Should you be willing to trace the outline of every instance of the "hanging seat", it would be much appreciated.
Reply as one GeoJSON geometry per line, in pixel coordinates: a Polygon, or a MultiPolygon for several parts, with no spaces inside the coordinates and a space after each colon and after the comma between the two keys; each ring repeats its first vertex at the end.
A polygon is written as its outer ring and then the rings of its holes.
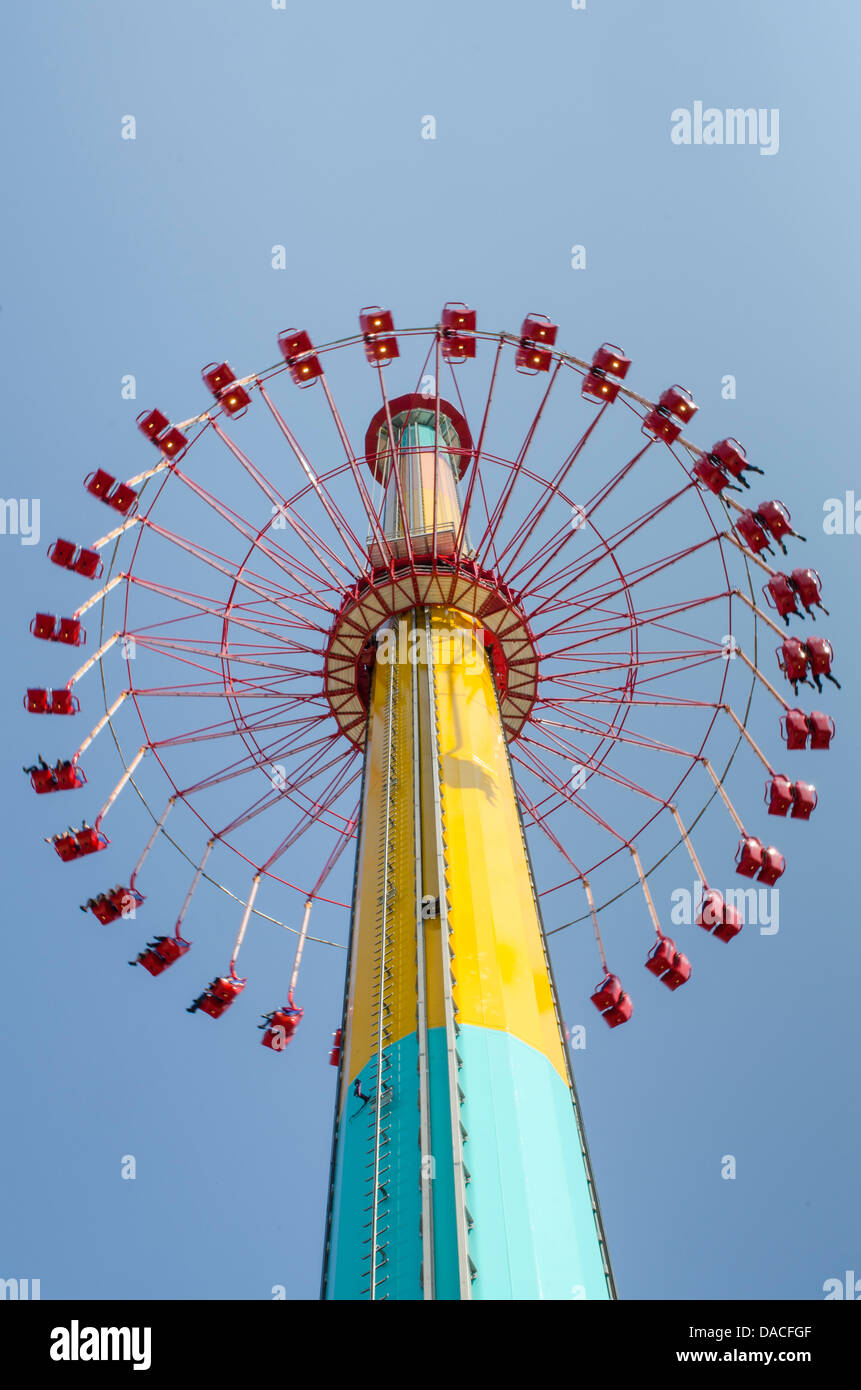
{"type": "Polygon", "coordinates": [[[796,592],[788,576],[779,572],[770,577],[763,589],[766,599],[788,626],[790,616],[799,614],[796,600],[796,592]]]}
{"type": "Polygon", "coordinates": [[[695,464],[692,470],[693,474],[715,495],[719,495],[723,490],[732,486],[729,479],[717,463],[708,456],[703,456],[695,464]]]}
{"type": "Polygon", "coordinates": [[[776,775],[766,783],[766,794],[765,799],[769,815],[785,817],[793,803],[794,792],[793,785],[789,779],[782,775],[776,775]]]}
{"type": "Polygon", "coordinates": [[[744,448],[737,439],[731,437],[716,442],[712,447],[710,454],[723,468],[746,487],[749,485],[743,475],[746,470],[762,473],[762,470],[749,463],[744,448]]]}
{"type": "Polygon", "coordinates": [[[278,339],[279,346],[294,383],[301,387],[307,386],[323,374],[323,368],[318,356],[313,353],[313,345],[306,330],[289,329],[282,332],[278,339]]]}
{"type": "Polygon", "coordinates": [[[714,889],[706,889],[695,919],[696,924],[710,932],[721,941],[728,942],[741,931],[743,924],[741,916],[737,908],[727,905],[721,893],[714,889]]]}
{"type": "Polygon", "coordinates": [[[40,714],[71,715],[77,713],[80,707],[77,697],[69,690],[64,688],[52,691],[39,688],[28,688],[24,700],[24,705],[28,712],[40,714]]]}
{"type": "Polygon", "coordinates": [[[618,397],[621,382],[626,375],[632,361],[624,355],[621,350],[609,343],[605,343],[594,353],[590,369],[583,378],[581,389],[581,396],[602,402],[611,403],[618,397]]]}
{"type": "Polygon", "coordinates": [[[137,499],[137,493],[127,483],[117,483],[115,477],[102,469],[98,469],[85,478],[86,490],[123,515],[128,514],[137,499]]]}
{"type": "Polygon", "coordinates": [[[63,862],[69,862],[82,856],[75,833],[70,831],[53,837],[48,842],[52,844],[56,852],[63,862]]]}
{"type": "Polygon", "coordinates": [[[806,748],[809,731],[808,717],[801,709],[793,709],[786,712],[780,719],[781,732],[789,750],[794,751],[806,748]]]}
{"type": "Polygon", "coordinates": [[[187,953],[190,948],[191,943],[178,936],[157,936],[129,965],[141,965],[153,976],[159,975],[187,953]]]}
{"type": "Polygon", "coordinates": [[[631,1018],[633,1011],[633,1004],[629,995],[623,992],[616,1005],[604,1012],[602,1016],[609,1027],[614,1028],[626,1022],[631,1018]]]}
{"type": "Polygon", "coordinates": [[[793,800],[791,812],[791,818],[808,820],[816,806],[818,801],[818,795],[814,785],[798,780],[793,787],[793,800]]]}
{"type": "Polygon", "coordinates": [[[264,1031],[264,1035],[261,1041],[262,1045],[276,1051],[284,1051],[292,1038],[303,1016],[303,1010],[292,1006],[288,1004],[283,1007],[263,1016],[265,1022],[260,1026],[264,1031]]]}
{"type": "Polygon", "coordinates": [[[57,791],[78,789],[87,783],[83,770],[71,762],[61,760],[53,767],[40,767],[32,769],[30,775],[31,784],[38,795],[57,791]]]}
{"type": "Polygon", "coordinates": [[[52,844],[62,861],[66,862],[106,849],[110,843],[105,835],[95,828],[85,825],[79,830],[70,829],[51,838],[48,842],[52,844]]]}
{"type": "Polygon", "coordinates": [[[689,960],[683,953],[676,951],[671,968],[662,976],[661,982],[673,992],[691,978],[691,965],[689,960]]]}
{"type": "Polygon", "coordinates": [[[122,885],[118,885],[109,891],[98,895],[93,899],[88,900],[84,910],[89,909],[104,925],[123,919],[130,906],[134,909],[143,904],[144,900],[143,896],[135,890],[122,885]]]}
{"type": "Polygon", "coordinates": [[[528,315],[521,324],[519,345],[515,357],[515,365],[518,371],[529,374],[548,371],[552,360],[552,354],[549,350],[555,342],[558,328],[547,316],[533,313],[528,315]]]}
{"type": "Polygon", "coordinates": [[[608,974],[599,984],[591,996],[591,1000],[597,1009],[601,1012],[616,1005],[622,994],[622,983],[616,975],[608,974]]]}
{"type": "Polygon", "coordinates": [[[93,827],[85,826],[76,832],[76,838],[80,854],[86,855],[102,851],[107,848],[109,842],[104,834],[93,827]]]}
{"type": "Polygon", "coordinates": [[[840,688],[839,683],[832,674],[831,669],[834,654],[832,645],[828,640],[820,636],[812,635],[806,639],[805,646],[812,676],[817,688],[821,691],[821,679],[824,677],[840,688]]]}
{"type": "Polygon", "coordinates": [[[629,995],[622,990],[621,982],[617,976],[609,974],[599,984],[590,998],[611,1028],[617,1027],[631,1018],[633,1010],[633,1005],[629,995]]]}
{"type": "Polygon", "coordinates": [[[752,836],[742,837],[737,851],[736,864],[736,871],[739,875],[750,878],[755,877],[761,868],[763,859],[763,847],[761,841],[757,838],[752,836]]]}
{"type": "Polygon", "coordinates": [[[98,551],[76,546],[73,542],[63,539],[57,539],[48,550],[48,557],[53,563],[90,579],[100,577],[103,572],[103,564],[98,551]]]}
{"type": "Polygon", "coordinates": [[[37,612],[30,625],[30,633],[39,639],[51,641],[55,640],[56,616],[51,614],[37,612]]]}
{"type": "Polygon", "coordinates": [[[785,870],[785,858],[775,847],[770,846],[762,850],[762,866],[757,876],[758,881],[772,886],[782,875],[785,870]]]}
{"type": "Polygon", "coordinates": [[[821,599],[821,580],[817,572],[811,568],[798,568],[791,571],[790,580],[798,595],[804,608],[809,612],[818,607],[827,614],[828,610],[824,608],[821,599]]]}
{"type": "Polygon", "coordinates": [[[650,950],[645,963],[646,969],[659,978],[670,990],[675,990],[690,978],[691,968],[688,958],[678,951],[673,940],[667,937],[661,937],[650,950]]]}
{"type": "Polygon", "coordinates": [[[783,539],[789,535],[795,536],[800,539],[805,539],[793,530],[789,511],[780,500],[769,500],[761,503],[757,509],[757,517],[780,546],[781,550],[786,554],[786,548],[783,544],[783,539]]]}
{"type": "Polygon", "coordinates": [[[676,950],[674,941],[667,937],[660,937],[648,953],[645,963],[645,968],[659,978],[671,967],[676,950]]]}
{"type": "Polygon", "coordinates": [[[230,1006],[245,987],[247,980],[236,978],[232,977],[216,977],[201,995],[196,999],[187,1011],[192,1013],[199,1009],[212,1018],[219,1018],[230,1006]]]}
{"type": "Polygon", "coordinates": [[[441,328],[440,351],[445,361],[458,362],[475,357],[477,347],[475,336],[477,312],[461,302],[447,302],[443,308],[441,316],[441,328]]]}
{"type": "Polygon", "coordinates": [[[771,551],[769,536],[754,513],[748,509],[738,513],[735,520],[735,527],[745,544],[753,553],[758,555],[763,551],[771,551]]]}
{"type": "Polygon", "coordinates": [[[813,711],[808,717],[808,725],[810,736],[810,749],[824,750],[829,748],[835,733],[835,723],[832,717],[820,711],[813,711]]]}
{"type": "Polygon", "coordinates": [[[802,683],[807,683],[808,653],[806,646],[798,638],[792,637],[785,639],[777,650],[778,666],[792,686],[796,694],[798,685],[802,683]]]}

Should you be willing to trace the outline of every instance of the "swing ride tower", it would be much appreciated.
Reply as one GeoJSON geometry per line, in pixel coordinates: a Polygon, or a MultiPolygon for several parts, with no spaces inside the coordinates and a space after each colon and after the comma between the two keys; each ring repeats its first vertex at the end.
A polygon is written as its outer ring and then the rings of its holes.
{"type": "MultiPolygon", "coordinates": [[[[279,334],[280,362],[238,378],[226,361],[203,368],[206,407],[174,424],[159,408],[141,412],[137,427],[159,459],[122,482],[99,466],[83,480],[89,498],[114,513],[109,529],[88,546],[60,536],[47,554],[65,584],[97,586],[68,613],[38,610],[30,625],[47,674],[25,690],[26,711],[70,732],[57,760],[25,767],[32,789],[49,810],[47,843],[80,883],[86,926],[106,943],[143,912],[155,935],[132,961],[134,989],[156,991],[248,1041],[257,997],[264,1050],[303,1067],[312,1038],[298,994],[300,966],[347,954],[343,1017],[328,1059],[337,1067],[322,1288],[325,1300],[611,1299],[616,1296],[547,945],[558,933],[592,922],[602,976],[589,998],[611,1030],[632,1020],[634,1002],[614,970],[640,969],[645,1018],[692,978],[691,955],[739,937],[742,913],[709,879],[687,828],[706,837],[706,861],[768,886],[782,878],[787,859],[763,832],[762,816],[782,818],[793,854],[819,801],[814,783],[775,771],[752,696],[766,690],[791,762],[830,748],[836,725],[828,710],[798,707],[802,691],[837,687],[831,641],[805,623],[824,609],[819,573],[794,555],[788,574],[778,567],[800,537],[782,500],[749,493],[761,469],[731,437],[705,448],[686,437],[697,403],[679,384],[650,399],[626,384],[631,361],[611,342],[584,359],[555,347],[557,324],[531,312],[516,333],[479,330],[475,309],[450,301],[434,326],[396,331],[391,310],[362,309],[357,333],[317,347],[295,327],[279,334]],[[128,787],[145,808],[148,838],[128,877],[109,888],[86,872],[111,845],[104,822],[128,787]],[[661,927],[661,865],[689,860],[702,893],[689,934],[677,944],[661,927]],[[149,854],[169,842],[192,871],[176,920],[152,894],[149,854]],[[102,730],[109,729],[124,770],[93,819],[76,828],[56,806],[86,800],[107,768],[102,730]],[[729,771],[751,762],[766,773],[765,811],[728,795],[729,771]],[[56,653],[86,646],[88,613],[93,651],[59,684],[56,653]],[[276,996],[280,931],[296,938],[292,968],[276,996]],[[526,835],[542,849],[540,906],[526,835]],[[353,364],[364,356],[370,393],[357,399],[353,364]],[[386,377],[413,385],[413,394],[389,396],[386,377]],[[90,731],[81,739],[68,719],[82,712],[90,731]],[[351,431],[374,411],[362,445],[351,431]],[[635,901],[646,932],[638,945],[635,901]]],[[[588,945],[588,931],[566,937],[573,953],[588,945]]]]}
{"type": "MultiPolygon", "coordinates": [[[[370,459],[386,493],[382,542],[394,556],[404,609],[386,620],[372,642],[363,785],[331,1182],[323,1295],[331,1299],[556,1299],[612,1297],[613,1285],[508,751],[503,704],[514,721],[528,700],[537,660],[523,616],[480,571],[453,584],[444,562],[462,528],[457,476],[466,471],[469,448],[458,414],[442,400],[438,412],[402,400],[372,426],[370,459]],[[502,615],[493,629],[481,620],[487,614],[502,615]]],[[[329,652],[350,658],[343,618],[329,652]]]]}

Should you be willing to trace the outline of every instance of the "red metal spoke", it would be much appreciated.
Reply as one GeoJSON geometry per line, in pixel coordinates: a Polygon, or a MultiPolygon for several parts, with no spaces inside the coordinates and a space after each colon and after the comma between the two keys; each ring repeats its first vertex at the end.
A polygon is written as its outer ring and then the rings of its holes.
{"type": "Polygon", "coordinates": [[[495,507],[487,527],[475,547],[476,557],[479,563],[483,562],[495,541],[501,524],[536,432],[546,404],[554,387],[561,369],[561,362],[557,361],[548,381],[540,403],[517,454],[509,476],[495,507]]]}
{"type": "MultiPolygon", "coordinates": [[[[355,836],[358,823],[361,802],[357,802],[352,815],[347,825],[338,838],[309,894],[309,898],[313,900],[334,868],[343,851],[355,836]]],[[[263,866],[264,870],[268,868],[268,864],[263,866]]]]}
{"type": "MultiPolygon", "coordinates": [[[[338,730],[297,747],[291,747],[281,742],[276,741],[259,756],[248,751],[244,757],[195,783],[183,788],[180,794],[184,798],[215,786],[264,769],[267,764],[274,764],[279,759],[309,754],[314,750],[327,749],[340,739],[338,730]]],[[[308,781],[316,774],[312,763],[312,771],[309,775],[308,781]]],[[[314,756],[319,757],[319,750],[314,756]]]]}
{"type": "Polygon", "coordinates": [[[630,843],[607,822],[585,801],[561,785],[546,765],[528,748],[521,748],[521,740],[511,751],[512,759],[526,770],[531,772],[569,803],[624,844],[630,843]]]}
{"type": "Polygon", "coordinates": [[[308,727],[318,726],[331,720],[331,714],[327,712],[303,716],[299,719],[290,719],[268,723],[247,722],[242,728],[237,727],[235,721],[223,721],[219,724],[202,726],[198,729],[167,738],[152,741],[149,745],[153,750],[199,742],[213,741],[241,736],[246,733],[261,733],[295,726],[308,727]]]}
{"type": "MultiPolygon", "coordinates": [[[[605,740],[611,738],[614,743],[622,743],[658,752],[664,752],[695,760],[699,755],[633,731],[629,728],[624,730],[611,721],[601,720],[593,716],[581,714],[582,726],[576,723],[564,723],[536,716],[533,722],[542,728],[549,726],[605,740]]],[[[711,708],[719,708],[717,704],[711,708]]],[[[566,713],[560,709],[559,713],[566,713]]]]}
{"type": "MultiPolygon", "coordinates": [[[[552,602],[545,602],[544,611],[550,612],[555,608],[565,608],[567,616],[574,608],[577,619],[628,592],[633,588],[714,543],[718,537],[714,536],[662,558],[652,564],[626,573],[616,589],[608,587],[616,580],[607,580],[604,584],[585,591],[577,590],[577,597],[567,594],[567,586],[559,592],[552,602]],[[582,602],[590,597],[595,600],[591,603],[582,602]]],[[[730,596],[728,587],[723,596],[730,596]]],[[[547,597],[539,593],[536,597],[543,598],[547,597]]]]}
{"type": "MultiPolygon", "coordinates": [[[[275,510],[283,516],[300,541],[318,561],[330,578],[335,590],[343,589],[344,580],[339,578],[332,566],[339,566],[349,582],[352,578],[353,572],[340,556],[326,544],[310,525],[297,516],[291,504],[268,480],[218,424],[214,422],[212,428],[247,473],[260,488],[275,510]]],[[[225,508],[215,498],[186,475],[177,474],[199,495],[216,507],[225,519],[240,520],[236,514],[225,508]]],[[[255,528],[244,522],[250,533],[246,538],[251,539],[256,533],[258,545],[260,535],[264,528],[255,528]]],[[[309,487],[318,495],[319,484],[309,483],[309,487]]]]}
{"type": "MultiPolygon", "coordinates": [[[[299,668],[278,667],[275,663],[265,663],[245,662],[242,657],[231,654],[230,659],[238,664],[264,665],[279,673],[265,678],[256,678],[249,676],[231,676],[230,683],[231,690],[257,689],[267,690],[274,684],[283,696],[286,692],[281,687],[291,681],[322,678],[322,671],[299,668]]],[[[147,637],[139,639],[141,647],[158,653],[167,659],[186,666],[193,671],[199,671],[213,675],[218,675],[218,668],[214,666],[205,666],[201,662],[191,660],[185,650],[179,651],[173,650],[169,645],[158,640],[147,637]]],[[[223,651],[215,655],[214,660],[227,658],[223,651]]]]}
{"type": "Polygon", "coordinates": [[[353,449],[325,376],[320,377],[322,387],[340,438],[346,454],[348,467],[356,487],[375,540],[382,554],[387,554],[389,563],[393,563],[394,557],[386,539],[376,510],[373,505],[370,494],[361,471],[361,466],[353,449]]]}
{"type": "Polygon", "coordinates": [[[308,457],[302,449],[280,412],[261,383],[259,391],[283,435],[306,476],[338,535],[344,538],[361,572],[368,564],[368,555],[367,550],[353,530],[345,516],[321,482],[308,457]]]}
{"type": "MultiPolygon", "coordinates": [[[[271,601],[286,612],[290,613],[303,628],[326,635],[327,629],[298,613],[288,604],[278,600],[272,600],[259,585],[244,576],[238,576],[229,562],[218,558],[215,554],[145,518],[144,523],[147,529],[160,536],[208,565],[235,583],[240,583],[262,599],[271,601]]],[[[331,613],[336,612],[331,606],[321,603],[316,605],[331,613]]]]}
{"type": "MultiPolygon", "coordinates": [[[[512,547],[516,547],[510,557],[509,565],[513,564],[525,545],[527,537],[544,515],[553,498],[558,492],[571,469],[604,415],[607,408],[606,403],[596,414],[549,484],[546,496],[535,503],[523,521],[503,548],[499,551],[497,563],[500,568],[507,554],[512,547]]],[[[513,584],[520,571],[511,572],[510,569],[503,571],[503,577],[506,583],[513,584]]]]}
{"type": "MultiPolygon", "coordinates": [[[[565,578],[569,582],[580,582],[585,574],[589,572],[604,559],[611,547],[615,559],[615,554],[621,546],[637,534],[688,492],[695,489],[695,485],[691,482],[662,502],[657,504],[641,516],[609,537],[603,539],[603,549],[600,554],[589,562],[578,567],[578,562],[574,561],[563,569],[547,579],[546,584],[557,585],[565,578]]],[[[539,570],[521,591],[523,596],[532,595],[535,591],[533,586],[539,570]]],[[[546,604],[541,604],[535,611],[535,615],[543,610],[546,604]]],[[[588,551],[587,556],[581,557],[582,561],[588,558],[588,551]]]]}
{"type": "MultiPolygon", "coordinates": [[[[356,750],[340,747],[335,758],[325,762],[320,761],[322,755],[331,749],[340,736],[336,733],[291,751],[294,756],[305,755],[305,760],[295,771],[290,773],[290,778],[284,777],[284,787],[278,786],[274,788],[278,796],[289,798],[289,793],[309,785],[331,767],[349,757],[356,750]]],[[[235,780],[250,773],[263,771],[266,764],[275,764],[276,758],[289,756],[276,748],[260,761],[255,761],[249,753],[247,766],[227,768],[183,789],[180,794],[184,797],[199,794],[225,782],[235,780]]],[[[231,825],[229,829],[235,829],[244,822],[240,821],[231,825]]]]}
{"type": "MultiPolygon", "coordinates": [[[[567,757],[569,752],[573,752],[574,756],[585,771],[604,778],[614,784],[664,805],[666,799],[656,794],[610,767],[605,760],[600,766],[592,767],[587,756],[582,749],[573,745],[560,748],[552,742],[547,742],[532,735],[524,734],[521,739],[527,746],[539,748],[562,757],[567,757]]],[[[676,750],[693,762],[697,761],[698,754],[685,754],[682,750],[676,750]]],[[[558,738],[556,742],[565,742],[558,738]]]]}
{"type": "MultiPolygon", "coordinates": [[[[554,651],[546,651],[542,647],[542,653],[547,659],[560,657],[574,652],[585,646],[594,646],[596,640],[605,640],[626,631],[630,631],[632,626],[641,629],[653,625],[671,632],[678,630],[666,627],[664,619],[708,604],[727,597],[726,592],[704,596],[661,609],[639,611],[633,623],[619,623],[613,628],[600,627],[597,633],[594,629],[580,641],[554,651]]],[[[548,636],[554,629],[549,629],[535,640],[540,641],[548,636]]],[[[697,639],[713,643],[714,639],[703,638],[697,639]]]]}
{"type": "MultiPolygon", "coordinates": [[[[139,631],[125,636],[134,635],[137,646],[159,653],[171,660],[185,661],[189,655],[203,656],[217,662],[225,656],[223,644],[212,644],[211,648],[195,643],[190,639],[155,637],[139,631]]],[[[322,669],[310,670],[305,667],[292,667],[265,658],[257,654],[257,649],[247,653],[234,645],[229,650],[231,665],[236,664],[269,670],[288,679],[299,677],[322,676],[322,669]]],[[[198,662],[187,661],[188,665],[197,670],[215,670],[198,662]]]]}
{"type": "MultiPolygon", "coordinates": [[[[155,593],[196,610],[190,614],[181,613],[169,618],[158,619],[127,630],[130,635],[154,631],[184,622],[190,623],[202,614],[215,617],[223,622],[226,604],[209,597],[197,595],[130,574],[125,577],[130,585],[155,593]]],[[[256,604],[271,604],[276,600],[265,598],[241,604],[231,604],[231,622],[268,639],[289,650],[321,657],[325,654],[323,649],[311,647],[296,640],[295,636],[279,633],[247,618],[235,615],[254,611],[256,604]]],[[[288,619],[283,613],[275,612],[268,615],[267,622],[287,624],[288,619]]]]}
{"type": "Polygon", "coordinates": [[[505,340],[501,339],[497,343],[497,347],[492,369],[479,432],[470,473],[470,477],[462,509],[461,519],[455,546],[456,553],[460,554],[466,532],[473,494],[479,474],[483,451],[483,447],[500,359],[505,340]]]}
{"type": "MultiPolygon", "coordinates": [[[[196,689],[167,686],[160,687],[134,687],[134,696],[152,698],[220,698],[230,701],[236,700],[236,694],[226,689],[212,690],[204,689],[202,686],[196,689]]],[[[322,692],[292,692],[292,699],[312,703],[316,702],[328,706],[326,698],[322,692]]],[[[267,691],[259,693],[253,692],[244,694],[242,698],[283,699],[283,693],[267,691]]],[[[219,683],[223,688],[223,681],[219,683]]]]}
{"type": "Polygon", "coordinates": [[[361,756],[357,749],[349,749],[350,761],[344,769],[333,778],[330,784],[331,792],[328,788],[322,798],[315,802],[310,811],[294,825],[266,862],[265,867],[268,868],[301,838],[307,831],[346,791],[361,775],[361,769],[357,770],[346,784],[338,785],[354,761],[361,756]]]}
{"type": "MultiPolygon", "coordinates": [[[[210,507],[239,534],[253,545],[255,551],[269,559],[299,587],[300,600],[331,613],[336,609],[322,597],[329,590],[340,598],[346,591],[345,583],[318,552],[316,547],[308,545],[322,566],[322,572],[316,571],[268,537],[273,517],[268,518],[264,526],[253,525],[188,476],[177,470],[177,476],[193,494],[210,507]]],[[[288,508],[281,513],[291,528],[298,531],[292,509],[288,508]]]]}
{"type": "MultiPolygon", "coordinates": [[[[294,775],[293,780],[283,788],[266,793],[244,810],[221,830],[218,837],[222,838],[279,805],[285,800],[297,806],[290,793],[300,792],[303,784],[307,779],[299,769],[294,775]]],[[[326,771],[342,762],[347,770],[352,762],[359,755],[356,749],[349,747],[341,750],[335,758],[331,759],[321,771],[326,771]]],[[[314,807],[320,807],[322,812],[331,810],[337,798],[336,796],[324,806],[322,799],[314,802],[309,796],[304,799],[314,807]]],[[[342,775],[339,771],[330,787],[342,775]]],[[[338,794],[347,789],[343,786],[338,794]]],[[[303,809],[302,816],[307,813],[303,809]]]]}
{"type": "Polygon", "coordinates": [[[516,787],[518,798],[529,818],[545,835],[573,869],[580,879],[584,877],[582,871],[564,848],[559,840],[547,823],[546,818],[537,809],[519,782],[516,787]]]}

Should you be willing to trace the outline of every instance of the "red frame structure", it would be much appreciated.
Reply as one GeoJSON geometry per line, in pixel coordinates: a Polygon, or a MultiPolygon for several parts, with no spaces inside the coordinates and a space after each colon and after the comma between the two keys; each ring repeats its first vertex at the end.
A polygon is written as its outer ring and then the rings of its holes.
{"type": "MultiPolygon", "coordinates": [[[[780,576],[760,555],[770,534],[781,544],[799,539],[774,500],[748,511],[723,494],[722,467],[735,479],[754,466],[735,439],[701,449],[682,434],[698,407],[684,388],[670,386],[653,401],[626,386],[630,360],[609,343],[584,360],[555,347],[556,324],[531,312],[518,333],[483,332],[467,305],[449,304],[433,328],[397,330],[388,309],[363,310],[358,334],[316,348],[304,328],[280,335],[281,362],[240,378],[223,361],[203,369],[213,402],[178,425],[159,409],[141,413],[139,427],[162,457],[123,484],[101,471],[88,476],[87,490],[122,514],[118,524],[88,548],[60,540],[49,552],[59,566],[105,582],[67,621],[77,637],[86,610],[101,609],[99,647],[63,688],[55,713],[78,709],[77,682],[118,642],[125,653],[125,686],[106,692],[104,713],[73,756],[75,768],[99,731],[110,724],[121,747],[128,743],[125,708],[137,715],[139,751],[94,821],[94,849],[108,846],[99,825],[147,753],[169,779],[170,799],[144,853],[148,854],[178,800],[190,808],[207,846],[191,853],[197,885],[212,847],[232,850],[253,873],[229,979],[261,879],[277,880],[309,902],[326,897],[328,876],[356,834],[369,671],[375,630],[411,607],[440,602],[472,615],[487,637],[527,831],[545,839],[560,867],[544,898],[582,886],[608,978],[590,879],[630,854],[657,940],[658,959],[671,990],[688,980],[691,965],[662,932],[636,846],[654,831],[686,848],[707,894],[710,890],[677,805],[695,777],[703,787],[686,822],[719,796],[745,843],[760,843],[744,825],[723,783],[739,747],[776,776],[746,727],[753,688],[764,687],[796,730],[788,748],[804,748],[798,717],[817,730],[811,748],[828,748],[834,731],[828,714],[795,712],[755,661],[760,623],[787,637],[754,599],[754,570],[780,576]],[[393,470],[407,553],[394,555],[384,527],[385,485],[376,443],[382,432],[396,450],[394,419],[419,406],[440,421],[443,408],[457,435],[457,448],[436,429],[433,469],[453,468],[463,513],[451,555],[414,556],[398,470],[393,470]],[[344,361],[374,389],[373,411],[339,408],[333,382],[344,361]],[[716,772],[707,753],[719,724],[732,734],[724,768],[716,772]],[[565,448],[553,454],[543,437],[550,417],[566,420],[565,448]],[[738,715],[730,703],[730,672],[744,671],[738,715]],[[266,459],[281,445],[279,467],[254,462],[266,425],[266,459]],[[212,490],[226,469],[235,481],[235,498],[212,490]],[[398,375],[406,391],[390,397],[386,382],[398,375]],[[755,636],[738,644],[742,614],[755,636]],[[305,443],[294,418],[301,401],[305,443]],[[520,429],[508,418],[517,403],[520,429]]],[[[830,646],[813,643],[814,673],[830,678],[830,646]]],[[[51,713],[49,692],[30,688],[29,708],[51,713]]],[[[792,815],[804,820],[817,801],[809,785],[792,815]]],[[[49,615],[39,614],[34,635],[55,642],[49,615]]],[[[781,852],[769,845],[767,873],[782,873],[781,852]]],[[[611,1027],[631,1016],[615,1000],[611,1027]]],[[[801,595],[818,604],[818,575],[801,595]]],[[[778,614],[786,623],[804,616],[785,604],[778,614]]]]}

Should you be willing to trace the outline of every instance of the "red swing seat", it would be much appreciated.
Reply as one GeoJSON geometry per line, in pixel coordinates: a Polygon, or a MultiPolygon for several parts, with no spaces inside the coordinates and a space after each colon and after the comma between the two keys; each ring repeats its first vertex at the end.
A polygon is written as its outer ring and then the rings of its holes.
{"type": "Polygon", "coordinates": [[[549,350],[555,342],[559,327],[544,315],[533,313],[526,316],[521,326],[519,346],[515,358],[515,365],[518,371],[529,374],[548,371],[552,360],[552,354],[549,350]]]}
{"type": "Polygon", "coordinates": [[[301,387],[309,385],[323,374],[323,368],[318,356],[313,353],[313,345],[306,330],[284,330],[279,336],[278,343],[294,383],[301,387]],[[298,361],[302,354],[308,354],[298,361]]]}
{"type": "Polygon", "coordinates": [[[173,936],[156,938],[154,942],[148,945],[131,964],[140,964],[153,976],[159,975],[187,953],[190,948],[191,944],[180,937],[173,936]]]}
{"type": "Polygon", "coordinates": [[[824,750],[829,748],[835,733],[835,723],[832,717],[820,711],[813,711],[808,717],[808,725],[810,733],[810,749],[824,750]]]}
{"type": "Polygon", "coordinates": [[[772,886],[782,875],[785,870],[785,858],[775,847],[770,846],[762,850],[762,866],[757,876],[758,881],[772,886]]]}
{"type": "Polygon", "coordinates": [[[206,989],[197,1006],[205,1013],[212,1018],[219,1018],[230,1006],[245,987],[247,981],[229,977],[217,977],[206,989]]]}
{"type": "Polygon", "coordinates": [[[757,838],[752,836],[742,837],[739,845],[736,860],[736,871],[739,875],[749,878],[754,878],[762,867],[763,859],[763,847],[761,841],[757,838]]]}
{"type": "Polygon", "coordinates": [[[815,786],[802,781],[797,781],[793,788],[793,802],[791,812],[791,818],[808,821],[818,802],[818,796],[815,786]]]}
{"type": "Polygon", "coordinates": [[[265,1016],[266,1022],[264,1034],[261,1040],[262,1045],[274,1051],[284,1051],[292,1038],[303,1016],[303,1010],[287,1005],[265,1016]]]}
{"type": "Polygon", "coordinates": [[[782,734],[789,750],[794,751],[806,748],[809,731],[808,717],[801,709],[793,709],[788,711],[781,717],[780,724],[782,734]]]}
{"type": "Polygon", "coordinates": [[[787,623],[790,615],[798,613],[795,589],[790,580],[785,574],[778,572],[770,577],[767,583],[763,588],[763,593],[770,604],[787,623]]]}
{"type": "Polygon", "coordinates": [[[785,817],[793,804],[793,785],[787,777],[780,775],[775,775],[766,785],[766,794],[765,799],[769,815],[785,817]]]}

